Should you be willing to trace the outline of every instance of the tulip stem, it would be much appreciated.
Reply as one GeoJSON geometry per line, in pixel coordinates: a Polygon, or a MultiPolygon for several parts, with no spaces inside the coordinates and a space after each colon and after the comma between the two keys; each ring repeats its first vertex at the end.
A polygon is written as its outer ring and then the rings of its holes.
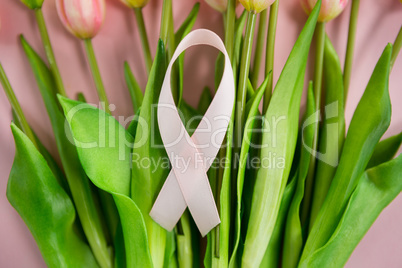
{"type": "Polygon", "coordinates": [[[235,139],[234,143],[236,150],[240,149],[242,136],[243,126],[245,119],[245,110],[247,90],[248,77],[250,65],[252,47],[256,17],[257,16],[254,12],[249,12],[247,22],[245,37],[242,50],[242,54],[240,68],[239,81],[237,94],[236,111],[236,122],[235,139]]]}
{"type": "MultiPolygon", "coordinates": [[[[181,85],[180,86],[179,72],[179,68],[178,63],[175,63],[172,69],[171,79],[172,93],[173,98],[177,106],[178,105],[179,106],[181,101],[182,95],[180,91],[181,85]]],[[[172,58],[176,48],[176,44],[174,28],[174,21],[172,5],[170,6],[169,15],[168,40],[167,39],[168,44],[168,49],[167,53],[168,57],[168,62],[172,58]]]]}
{"type": "Polygon", "coordinates": [[[359,8],[360,0],[352,0],[352,5],[351,9],[349,26],[347,46],[344,67],[344,107],[346,107],[346,102],[349,88],[352,69],[354,50],[356,33],[359,8]]]}
{"type": "Polygon", "coordinates": [[[254,56],[254,60],[251,77],[251,82],[253,86],[254,90],[258,88],[258,81],[260,70],[262,58],[262,51],[264,47],[267,17],[268,12],[266,8],[265,10],[260,13],[259,18],[258,31],[257,36],[256,47],[254,56]]]}
{"type": "Polygon", "coordinates": [[[39,9],[35,9],[35,15],[38,26],[43,44],[45,51],[50,67],[52,73],[56,84],[58,93],[63,96],[66,96],[66,94],[60,73],[56,61],[52,47],[49,37],[47,29],[42,10],[40,7],[39,9]]]}
{"type": "Polygon", "coordinates": [[[226,21],[225,25],[226,29],[225,30],[225,46],[229,56],[232,61],[233,56],[234,42],[235,23],[236,15],[235,11],[236,7],[236,1],[238,0],[228,0],[228,2],[226,14],[226,21]]]}
{"type": "Polygon", "coordinates": [[[102,103],[103,107],[106,112],[110,114],[109,103],[106,94],[103,82],[102,81],[97,61],[95,55],[91,39],[85,39],[84,42],[89,64],[91,69],[92,74],[100,100],[102,103]]]}
{"type": "Polygon", "coordinates": [[[164,0],[163,3],[162,12],[162,16],[160,30],[160,37],[166,47],[167,47],[169,27],[170,16],[170,12],[172,5],[172,0],[164,0]]]}
{"type": "Polygon", "coordinates": [[[275,43],[277,23],[278,14],[279,6],[279,0],[277,0],[270,6],[270,11],[268,29],[267,35],[266,54],[266,59],[265,74],[271,76],[268,82],[267,88],[264,94],[263,107],[263,113],[265,113],[268,107],[271,98],[273,87],[273,75],[274,61],[275,43]]]}
{"type": "Polygon", "coordinates": [[[149,74],[152,66],[152,58],[148,40],[147,33],[143,16],[142,9],[143,8],[134,8],[135,16],[140,36],[142,47],[143,49],[145,62],[146,66],[147,74],[149,74]]]}
{"type": "Polygon", "coordinates": [[[322,85],[323,63],[324,54],[325,38],[325,23],[323,22],[318,22],[316,26],[316,53],[315,64],[314,75],[313,86],[314,90],[315,102],[316,106],[315,109],[318,110],[320,109],[321,97],[322,85]]]}
{"type": "Polygon", "coordinates": [[[391,58],[391,68],[392,68],[399,53],[401,49],[402,43],[402,27],[401,27],[396,38],[395,43],[394,41],[393,48],[391,58]]]}
{"type": "Polygon", "coordinates": [[[0,82],[3,86],[4,91],[10,103],[12,108],[16,115],[17,119],[19,122],[21,126],[22,130],[32,142],[35,146],[37,149],[38,147],[35,137],[28,123],[20,105],[17,98],[16,97],[9,81],[1,64],[0,62],[0,82]]]}

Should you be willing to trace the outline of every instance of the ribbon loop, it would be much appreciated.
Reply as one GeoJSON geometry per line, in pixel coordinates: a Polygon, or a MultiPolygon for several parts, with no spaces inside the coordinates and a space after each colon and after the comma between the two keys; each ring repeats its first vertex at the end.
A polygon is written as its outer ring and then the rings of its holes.
{"type": "Polygon", "coordinates": [[[233,71],[224,44],[218,36],[210,30],[200,29],[188,34],[178,46],[167,69],[159,98],[158,109],[158,123],[161,137],[168,155],[172,168],[158,196],[150,213],[151,217],[163,227],[168,230],[172,230],[180,218],[187,206],[188,206],[198,228],[203,236],[220,223],[219,216],[206,173],[217,154],[225,136],[232,112],[235,97],[233,71]],[[172,65],[181,53],[188,48],[196,45],[209,45],[218,49],[225,55],[225,65],[222,79],[214,98],[197,128],[191,138],[185,129],[175,105],[170,86],[170,80],[172,65]]]}

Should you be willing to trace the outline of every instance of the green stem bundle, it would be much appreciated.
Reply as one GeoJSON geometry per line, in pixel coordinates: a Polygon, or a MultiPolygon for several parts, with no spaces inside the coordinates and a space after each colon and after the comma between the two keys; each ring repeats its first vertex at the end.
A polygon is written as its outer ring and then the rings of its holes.
{"type": "Polygon", "coordinates": [[[62,80],[56,61],[52,47],[49,37],[47,29],[43,15],[42,9],[36,9],[35,11],[35,15],[36,19],[39,29],[41,37],[45,50],[45,51],[50,67],[52,73],[57,87],[58,93],[62,95],[62,96],[66,96],[66,94],[62,80]]]}
{"type": "Polygon", "coordinates": [[[273,86],[273,72],[274,62],[275,42],[277,23],[278,14],[279,6],[279,0],[277,0],[270,6],[270,11],[268,29],[267,35],[266,54],[266,59],[265,74],[271,76],[268,83],[265,93],[263,101],[263,113],[265,113],[268,107],[271,98],[273,86]]]}
{"type": "Polygon", "coordinates": [[[85,39],[84,42],[89,64],[91,69],[92,74],[96,87],[99,97],[100,101],[103,102],[104,107],[103,107],[106,112],[110,114],[109,103],[106,94],[103,82],[102,81],[99,69],[95,55],[91,39],[85,39]]]}

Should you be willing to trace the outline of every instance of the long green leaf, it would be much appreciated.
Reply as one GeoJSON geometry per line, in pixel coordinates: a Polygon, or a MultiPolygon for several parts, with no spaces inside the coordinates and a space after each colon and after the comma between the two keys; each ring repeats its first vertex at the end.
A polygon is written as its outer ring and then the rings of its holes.
{"type": "Polygon", "coordinates": [[[152,262],[150,256],[145,225],[143,217],[138,207],[129,196],[130,192],[130,179],[131,175],[130,171],[131,159],[130,155],[133,139],[129,133],[111,116],[104,111],[87,104],[72,100],[59,96],[59,99],[71,129],[77,149],[80,160],[87,175],[96,186],[112,195],[118,209],[123,230],[128,267],[152,267],[152,262]]]}
{"type": "Polygon", "coordinates": [[[313,85],[310,81],[307,98],[307,107],[301,131],[301,139],[302,143],[297,186],[296,191],[292,200],[289,210],[286,222],[285,233],[282,257],[282,267],[287,268],[296,267],[299,260],[303,245],[303,228],[300,213],[301,205],[305,192],[306,179],[312,154],[311,150],[313,143],[316,128],[318,127],[318,120],[319,122],[318,114],[315,109],[316,105],[313,90],[313,85]]]}
{"type": "Polygon", "coordinates": [[[50,120],[52,126],[61,160],[72,195],[75,206],[85,234],[99,264],[103,267],[108,267],[112,266],[112,259],[109,252],[107,243],[102,226],[102,216],[98,214],[95,203],[93,199],[89,182],[79,161],[78,155],[75,146],[69,139],[71,136],[70,130],[64,127],[64,123],[65,119],[59,107],[53,91],[56,87],[51,73],[46,65],[22,36],[21,42],[30,64],[38,84],[39,89],[45,104],[50,120]]]}
{"type": "Polygon", "coordinates": [[[146,224],[149,243],[152,260],[155,267],[162,267],[164,259],[166,240],[166,230],[153,221],[149,214],[159,192],[169,172],[169,161],[162,143],[159,132],[156,113],[156,105],[158,102],[160,91],[163,81],[166,67],[165,60],[165,49],[161,39],[158,44],[158,48],[150,74],[146,88],[144,97],[139,116],[141,119],[137,126],[133,154],[131,187],[131,196],[141,211],[146,224]],[[145,163],[146,167],[144,168],[141,163],[145,163]]]}
{"type": "Polygon", "coordinates": [[[37,150],[30,140],[26,136],[18,127],[12,124],[11,127],[14,136],[16,147],[16,155],[10,175],[7,187],[7,197],[9,201],[22,217],[33,235],[46,263],[50,267],[98,267],[97,263],[89,247],[80,236],[75,224],[76,220],[76,215],[73,203],[57,181],[42,155],[37,150]]]}
{"type": "Polygon", "coordinates": [[[340,220],[349,199],[374,150],[375,146],[390,124],[391,112],[391,107],[388,89],[388,85],[392,47],[389,43],[385,49],[376,66],[364,93],[356,109],[351,122],[341,155],[340,162],[335,174],[327,196],[312,228],[308,238],[302,255],[301,262],[303,262],[318,249],[328,242],[340,220]]]}
{"type": "Polygon", "coordinates": [[[307,56],[321,5],[321,1],[318,1],[298,39],[295,44],[293,49],[283,70],[279,79],[266,114],[262,138],[262,143],[265,147],[261,149],[260,160],[264,161],[273,156],[277,161],[275,166],[271,167],[261,167],[258,171],[252,201],[249,224],[247,232],[242,261],[242,266],[247,267],[257,267],[261,262],[267,248],[275,224],[283,194],[288,178],[296,144],[297,137],[299,110],[304,80],[305,71],[307,60],[307,56]]]}
{"type": "Polygon", "coordinates": [[[368,164],[367,165],[366,169],[373,167],[388,161],[392,159],[394,157],[402,143],[402,132],[398,134],[383,140],[378,143],[375,148],[372,156],[368,164]]]}
{"type": "Polygon", "coordinates": [[[239,264],[239,259],[241,256],[240,241],[241,237],[241,222],[242,200],[243,189],[246,170],[247,165],[247,161],[250,157],[249,152],[252,141],[252,135],[255,130],[256,126],[257,117],[259,114],[259,105],[266,89],[267,88],[269,76],[267,77],[261,86],[255,94],[249,101],[246,106],[247,119],[246,120],[243,139],[241,149],[240,151],[239,166],[237,173],[237,187],[236,200],[235,231],[235,240],[234,249],[229,263],[231,267],[237,267],[239,264]]]}
{"type": "Polygon", "coordinates": [[[126,61],[124,64],[124,73],[126,82],[128,87],[132,102],[133,108],[133,112],[135,112],[141,107],[143,99],[143,94],[130,68],[129,64],[126,61]]]}
{"type": "MultiPolygon", "coordinates": [[[[52,171],[54,175],[59,183],[69,196],[71,196],[71,193],[69,188],[64,174],[56,162],[53,157],[47,149],[42,143],[37,136],[35,132],[35,131],[32,130],[39,151],[45,159],[49,167],[52,171]]],[[[20,123],[18,118],[15,113],[13,109],[12,111],[13,119],[14,124],[20,129],[23,131],[23,129],[20,123]]]]}
{"type": "Polygon", "coordinates": [[[355,248],[374,222],[381,212],[402,190],[402,154],[395,159],[365,171],[360,177],[359,182],[348,203],[345,211],[340,222],[330,240],[321,248],[314,252],[314,254],[303,263],[301,267],[328,267],[330,268],[343,267],[355,248]]]}
{"type": "Polygon", "coordinates": [[[277,220],[269,243],[260,267],[280,267],[280,260],[282,251],[283,241],[286,223],[288,212],[294,193],[296,189],[297,185],[298,172],[297,170],[286,187],[282,198],[280,208],[278,214],[277,220]]]}

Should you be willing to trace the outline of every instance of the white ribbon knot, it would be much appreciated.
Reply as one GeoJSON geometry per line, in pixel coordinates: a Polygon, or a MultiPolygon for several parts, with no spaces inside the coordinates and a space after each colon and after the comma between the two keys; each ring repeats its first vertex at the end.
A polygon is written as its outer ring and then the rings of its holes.
{"type": "Polygon", "coordinates": [[[220,223],[220,219],[206,173],[214,160],[224,139],[233,109],[235,93],[234,79],[230,61],[223,43],[219,37],[211,31],[203,29],[199,29],[188,34],[177,47],[166,72],[159,99],[158,110],[158,122],[160,134],[172,166],[171,170],[158,196],[150,213],[151,217],[164,228],[170,231],[177,223],[187,206],[203,237],[213,228],[220,223]],[[213,100],[191,138],[185,129],[175,105],[170,86],[172,65],[182,52],[188,48],[197,45],[209,45],[218,49],[225,55],[225,65],[221,82],[213,100]],[[188,165],[179,165],[178,158],[184,160],[188,165]]]}

